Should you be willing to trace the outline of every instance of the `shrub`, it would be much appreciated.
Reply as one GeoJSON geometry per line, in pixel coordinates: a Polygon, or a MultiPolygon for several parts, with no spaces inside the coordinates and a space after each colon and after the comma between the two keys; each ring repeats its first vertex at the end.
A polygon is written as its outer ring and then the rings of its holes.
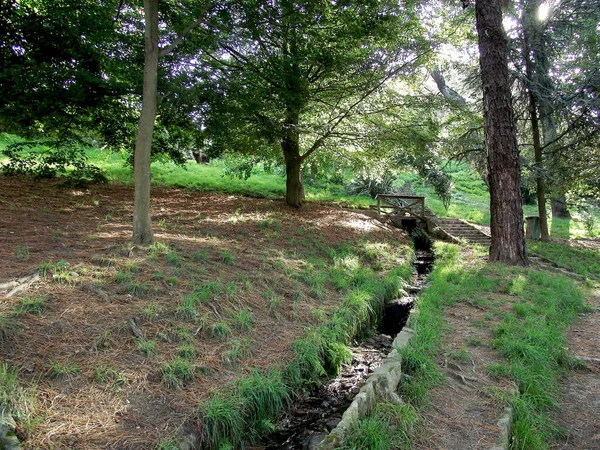
{"type": "Polygon", "coordinates": [[[66,178],[68,185],[85,186],[91,183],[107,182],[108,179],[105,172],[96,166],[89,164],[85,150],[73,142],[65,142],[55,141],[49,142],[32,141],[28,142],[16,142],[9,145],[2,153],[10,160],[1,166],[0,170],[6,175],[12,176],[21,175],[30,175],[36,178],[66,178]]]}

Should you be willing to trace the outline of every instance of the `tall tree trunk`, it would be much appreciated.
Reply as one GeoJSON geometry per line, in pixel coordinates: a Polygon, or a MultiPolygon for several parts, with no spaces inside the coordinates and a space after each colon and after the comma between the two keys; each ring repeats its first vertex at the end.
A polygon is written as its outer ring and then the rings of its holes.
{"type": "Polygon", "coordinates": [[[134,181],[135,185],[134,204],[133,243],[140,245],[150,245],[153,240],[150,212],[151,158],[151,151],[154,125],[157,108],[157,86],[159,50],[158,45],[158,0],[144,0],[145,24],[145,51],[142,107],[134,155],[134,181]]]}
{"type": "Polygon", "coordinates": [[[515,265],[528,265],[525,245],[522,205],[520,191],[520,173],[519,158],[511,100],[507,62],[507,53],[506,38],[502,23],[501,0],[476,0],[476,16],[484,105],[485,134],[489,174],[491,225],[491,243],[489,260],[515,265]]]}
{"type": "Polygon", "coordinates": [[[292,133],[283,139],[282,144],[282,148],[284,155],[286,166],[286,203],[290,206],[297,208],[301,208],[304,200],[304,189],[302,179],[302,159],[300,153],[298,136],[292,133]]]}
{"type": "Polygon", "coordinates": [[[533,62],[531,56],[532,46],[531,37],[525,25],[524,38],[525,43],[524,47],[526,72],[528,85],[527,87],[529,103],[529,110],[531,125],[536,173],[536,190],[538,209],[538,213],[540,221],[540,227],[541,239],[544,243],[550,241],[548,229],[548,223],[546,211],[546,189],[543,168],[543,161],[538,114],[538,105],[537,96],[534,91],[536,88],[536,72],[533,67],[533,62]]]}

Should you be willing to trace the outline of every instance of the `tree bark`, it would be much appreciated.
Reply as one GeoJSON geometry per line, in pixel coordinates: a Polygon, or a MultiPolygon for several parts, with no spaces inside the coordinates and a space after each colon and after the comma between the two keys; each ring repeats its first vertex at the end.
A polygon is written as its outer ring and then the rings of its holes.
{"type": "Polygon", "coordinates": [[[507,61],[507,44],[502,22],[501,0],[476,0],[476,19],[484,103],[485,136],[489,173],[491,228],[491,243],[489,260],[514,265],[528,265],[525,245],[522,204],[520,192],[520,169],[515,127],[512,108],[507,61]]]}
{"type": "Polygon", "coordinates": [[[286,165],[286,203],[290,206],[297,208],[301,208],[304,200],[304,189],[302,179],[302,159],[300,152],[298,136],[291,132],[282,140],[282,148],[286,165]]]}
{"type": "Polygon", "coordinates": [[[133,244],[148,245],[153,242],[153,236],[150,213],[151,167],[151,151],[155,118],[157,109],[157,88],[159,48],[158,43],[158,0],[144,0],[145,24],[145,47],[144,76],[142,102],[142,109],[139,124],[134,155],[134,180],[135,186],[134,201],[133,244]]]}

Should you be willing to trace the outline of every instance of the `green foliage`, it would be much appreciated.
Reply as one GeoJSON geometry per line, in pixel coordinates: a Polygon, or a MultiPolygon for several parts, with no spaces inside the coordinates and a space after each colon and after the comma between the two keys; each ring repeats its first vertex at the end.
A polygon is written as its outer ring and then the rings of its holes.
{"type": "Polygon", "coordinates": [[[74,278],[69,269],[70,265],[71,264],[64,260],[60,260],[55,263],[49,262],[45,262],[41,263],[39,267],[40,275],[46,277],[51,276],[54,282],[71,285],[74,284],[74,278]]]}
{"type": "Polygon", "coordinates": [[[144,337],[140,337],[137,341],[137,349],[147,357],[149,357],[155,354],[156,352],[156,345],[157,347],[156,341],[152,340],[148,340],[144,337]]]}
{"type": "Polygon", "coordinates": [[[250,357],[252,353],[252,340],[245,338],[243,339],[233,339],[230,341],[230,345],[229,349],[222,353],[221,358],[222,362],[232,367],[237,367],[240,361],[246,359],[250,357]]]}
{"type": "Polygon", "coordinates": [[[11,176],[29,175],[38,178],[66,178],[70,185],[83,186],[91,183],[104,182],[108,181],[106,174],[96,166],[89,164],[85,148],[66,142],[47,142],[25,141],[11,144],[1,152],[8,158],[8,162],[3,163],[0,167],[0,171],[6,175],[11,176]]]}
{"type": "Polygon", "coordinates": [[[235,264],[235,257],[231,251],[222,251],[221,254],[221,259],[224,264],[229,265],[231,266],[235,264]]]}
{"type": "Polygon", "coordinates": [[[20,244],[15,247],[13,251],[17,260],[21,262],[25,262],[29,261],[30,255],[29,248],[27,244],[21,245],[23,244],[20,244]]]}
{"type": "Polygon", "coordinates": [[[202,423],[204,431],[204,441],[212,448],[219,448],[223,443],[228,442],[236,448],[242,448],[247,427],[247,423],[242,413],[243,403],[237,398],[225,394],[217,395],[212,396],[206,401],[201,404],[198,410],[198,416],[202,423]]]}
{"type": "Polygon", "coordinates": [[[124,373],[116,371],[115,369],[102,365],[94,369],[93,381],[100,384],[107,384],[114,388],[120,387],[127,383],[129,379],[124,373]]]}
{"type": "Polygon", "coordinates": [[[191,344],[180,345],[176,350],[176,355],[181,358],[185,360],[193,360],[196,356],[196,348],[191,344]]]}
{"type": "Polygon", "coordinates": [[[20,329],[19,325],[19,321],[15,318],[13,314],[9,314],[5,312],[0,312],[0,344],[4,344],[9,340],[15,338],[20,329]]]}
{"type": "Polygon", "coordinates": [[[394,192],[393,184],[397,176],[391,172],[386,171],[381,174],[374,174],[365,169],[364,169],[347,185],[346,190],[352,195],[357,195],[368,196],[375,199],[380,194],[390,194],[394,192]]]}
{"type": "Polygon", "coordinates": [[[251,331],[253,328],[253,317],[251,312],[245,309],[241,309],[237,314],[232,315],[232,320],[234,327],[241,331],[251,331]]]}

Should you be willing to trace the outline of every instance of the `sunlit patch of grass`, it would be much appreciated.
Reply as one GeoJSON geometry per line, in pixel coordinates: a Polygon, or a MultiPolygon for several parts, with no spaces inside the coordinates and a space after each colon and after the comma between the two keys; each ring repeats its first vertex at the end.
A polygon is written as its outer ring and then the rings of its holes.
{"type": "Polygon", "coordinates": [[[579,275],[595,279],[600,281],[600,258],[598,255],[598,251],[571,247],[563,244],[552,242],[547,243],[539,241],[528,241],[527,244],[529,251],[538,255],[545,259],[550,261],[579,275]]]}

